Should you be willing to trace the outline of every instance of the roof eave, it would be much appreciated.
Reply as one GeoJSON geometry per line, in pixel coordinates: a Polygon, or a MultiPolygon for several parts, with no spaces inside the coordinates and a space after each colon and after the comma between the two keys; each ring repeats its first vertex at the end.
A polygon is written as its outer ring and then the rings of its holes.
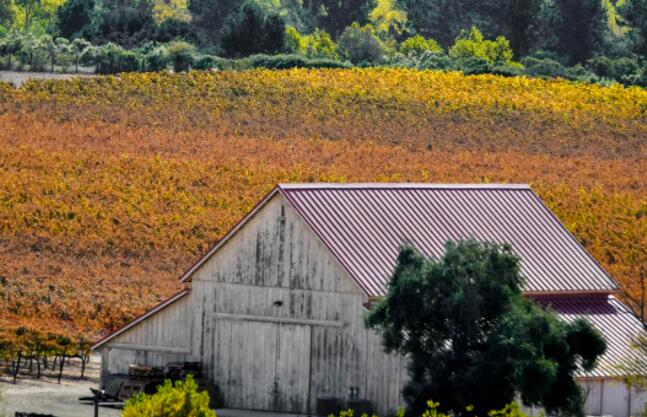
{"type": "Polygon", "coordinates": [[[125,325],[113,332],[107,335],[101,339],[91,347],[93,351],[104,345],[113,339],[129,330],[141,322],[144,321],[158,312],[164,309],[190,293],[190,289],[184,289],[165,300],[160,303],[143,314],[137,317],[125,325]]]}

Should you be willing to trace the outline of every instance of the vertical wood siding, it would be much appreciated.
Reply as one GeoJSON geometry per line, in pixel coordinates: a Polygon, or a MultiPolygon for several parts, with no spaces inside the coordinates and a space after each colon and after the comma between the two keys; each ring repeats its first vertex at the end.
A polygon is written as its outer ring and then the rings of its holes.
{"type": "Polygon", "coordinates": [[[193,351],[197,360],[201,360],[210,378],[220,386],[227,406],[293,412],[315,412],[317,397],[334,396],[346,400],[351,387],[358,387],[360,396],[372,401],[378,413],[385,415],[393,411],[401,402],[400,391],[405,372],[401,359],[383,354],[379,337],[364,329],[362,304],[368,299],[286,201],[278,194],[226,244],[192,276],[193,351]]]}
{"type": "Polygon", "coordinates": [[[192,330],[190,309],[191,305],[190,297],[184,297],[120,335],[116,337],[105,346],[105,350],[102,367],[104,372],[113,373],[127,373],[129,365],[164,366],[170,362],[185,361],[189,359],[191,346],[190,341],[190,335],[192,330]],[[168,348],[187,351],[187,353],[178,353],[163,351],[168,348]],[[142,349],[136,349],[139,345],[142,349]],[[160,348],[159,352],[154,350],[160,348]]]}

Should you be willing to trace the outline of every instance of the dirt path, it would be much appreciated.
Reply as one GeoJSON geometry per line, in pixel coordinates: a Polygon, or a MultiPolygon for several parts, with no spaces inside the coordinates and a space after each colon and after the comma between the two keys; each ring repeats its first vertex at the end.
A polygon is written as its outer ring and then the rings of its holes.
{"type": "MultiPolygon", "coordinates": [[[[0,405],[0,416],[13,417],[17,411],[50,414],[57,417],[93,417],[93,409],[91,405],[82,404],[78,401],[79,397],[91,395],[89,388],[97,388],[100,365],[100,357],[94,355],[87,366],[85,379],[80,379],[80,365],[78,360],[74,360],[66,369],[63,380],[58,384],[54,373],[47,373],[39,380],[30,378],[26,375],[21,375],[16,384],[11,384],[11,378],[7,375],[0,376],[0,389],[4,401],[0,405]]],[[[101,407],[99,415],[103,417],[117,417],[121,415],[120,410],[101,407]]]]}
{"type": "Polygon", "coordinates": [[[23,83],[29,79],[66,79],[74,77],[85,77],[94,76],[91,74],[71,74],[55,73],[33,72],[4,71],[3,71],[0,71],[0,81],[8,82],[15,85],[15,86],[19,86],[23,83]]]}

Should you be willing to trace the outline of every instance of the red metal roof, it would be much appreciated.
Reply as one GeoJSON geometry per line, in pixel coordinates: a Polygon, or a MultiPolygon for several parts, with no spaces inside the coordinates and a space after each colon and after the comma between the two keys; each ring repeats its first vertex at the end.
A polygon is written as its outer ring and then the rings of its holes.
{"type": "Polygon", "coordinates": [[[564,321],[571,322],[578,318],[584,318],[593,324],[607,340],[607,352],[603,355],[595,369],[590,372],[578,374],[581,377],[597,378],[604,377],[617,377],[626,376],[626,372],[618,366],[626,365],[628,360],[637,353],[632,348],[632,342],[637,335],[645,335],[645,331],[639,319],[625,306],[613,297],[596,297],[555,297],[535,298],[541,306],[550,306],[564,321]]]}
{"type": "Polygon", "coordinates": [[[387,282],[394,268],[399,248],[404,243],[411,244],[427,256],[441,258],[446,241],[473,238],[477,240],[511,244],[514,252],[521,257],[521,271],[526,279],[525,290],[532,293],[577,292],[597,292],[608,293],[616,288],[616,284],[567,230],[527,185],[492,184],[464,185],[406,184],[282,184],[277,187],[369,297],[385,295],[387,282]]]}

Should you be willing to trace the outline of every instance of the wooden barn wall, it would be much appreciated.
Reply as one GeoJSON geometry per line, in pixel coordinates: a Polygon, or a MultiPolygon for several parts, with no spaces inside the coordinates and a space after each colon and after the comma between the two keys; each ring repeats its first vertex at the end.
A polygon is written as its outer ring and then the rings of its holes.
{"type": "Polygon", "coordinates": [[[278,195],[269,202],[192,276],[193,348],[195,359],[203,362],[206,373],[221,387],[227,406],[254,409],[271,409],[296,412],[315,411],[317,397],[332,395],[346,400],[351,386],[359,389],[359,397],[371,400],[377,412],[384,416],[401,404],[400,391],[406,371],[400,359],[383,353],[380,338],[364,329],[362,304],[368,299],[282,196],[278,195]]]}
{"type": "Polygon", "coordinates": [[[605,379],[588,379],[580,381],[586,395],[584,407],[586,415],[608,415],[616,417],[626,417],[638,415],[643,411],[647,400],[647,391],[639,390],[635,387],[631,388],[621,379],[616,379],[609,378],[605,379]]]}
{"type": "Polygon", "coordinates": [[[170,362],[188,360],[190,356],[192,323],[190,321],[192,317],[189,313],[191,308],[189,296],[185,296],[122,334],[114,338],[102,348],[102,374],[109,373],[126,373],[130,364],[149,366],[163,366],[170,362]]]}

